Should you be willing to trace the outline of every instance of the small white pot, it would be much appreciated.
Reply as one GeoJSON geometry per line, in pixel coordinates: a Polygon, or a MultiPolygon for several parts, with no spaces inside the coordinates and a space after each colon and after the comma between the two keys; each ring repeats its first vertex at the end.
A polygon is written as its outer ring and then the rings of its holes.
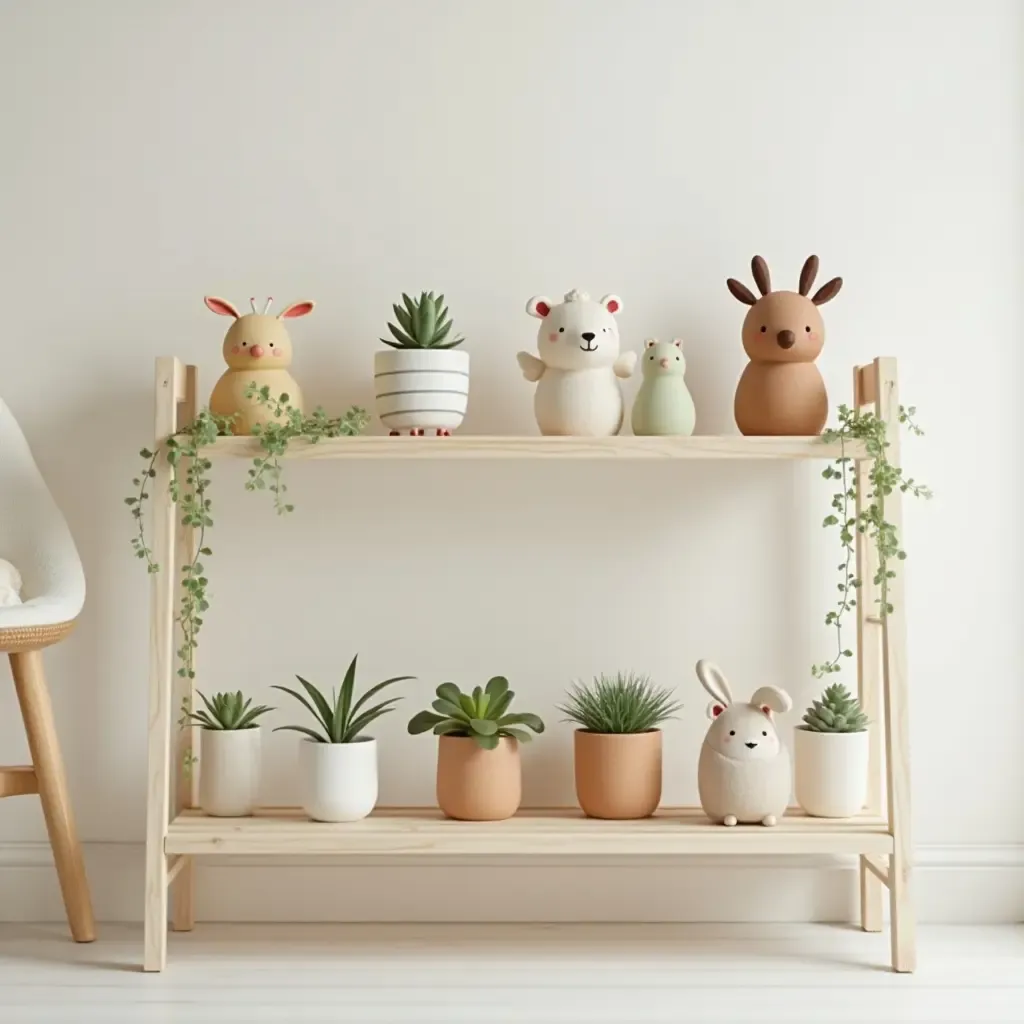
{"type": "Polygon", "coordinates": [[[199,806],[207,815],[221,817],[239,817],[251,815],[258,805],[260,782],[261,743],[259,727],[235,730],[201,729],[199,772],[199,806]]]}
{"type": "Polygon", "coordinates": [[[387,430],[430,429],[454,430],[461,425],[467,408],[469,385],[469,354],[459,349],[438,350],[424,349],[389,349],[375,353],[374,363],[376,413],[387,430]]]}
{"type": "Polygon", "coordinates": [[[851,817],[863,810],[867,797],[869,749],[869,734],[867,730],[853,733],[822,733],[799,727],[794,730],[795,788],[797,802],[807,814],[818,817],[837,818],[851,817]]]}
{"type": "Polygon", "coordinates": [[[313,820],[328,822],[351,822],[364,818],[374,809],[378,796],[377,741],[372,738],[350,743],[332,744],[303,739],[299,746],[299,761],[301,780],[302,807],[313,820]]]}

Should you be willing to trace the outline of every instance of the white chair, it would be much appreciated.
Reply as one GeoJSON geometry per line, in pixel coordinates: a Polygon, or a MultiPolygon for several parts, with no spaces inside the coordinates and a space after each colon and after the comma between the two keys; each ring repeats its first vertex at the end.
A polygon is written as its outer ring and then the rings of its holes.
{"type": "Polygon", "coordinates": [[[85,582],[82,566],[69,529],[35,463],[25,437],[7,406],[0,400],[0,557],[10,562],[21,572],[23,604],[0,607],[0,653],[8,654],[33,764],[29,766],[0,767],[0,797],[37,793],[40,798],[72,936],[79,943],[95,939],[95,925],[82,854],[75,827],[53,714],[43,669],[42,650],[69,635],[84,604],[85,582]]]}

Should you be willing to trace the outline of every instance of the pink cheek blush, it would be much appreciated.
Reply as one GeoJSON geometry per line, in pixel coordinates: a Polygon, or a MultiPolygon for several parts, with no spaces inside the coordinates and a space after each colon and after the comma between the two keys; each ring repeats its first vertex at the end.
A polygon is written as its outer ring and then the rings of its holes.
{"type": "Polygon", "coordinates": [[[240,352],[240,348],[238,345],[234,345],[231,350],[233,354],[237,354],[240,352]]]}
{"type": "Polygon", "coordinates": [[[728,736],[723,737],[723,742],[727,744],[731,741],[732,737],[727,735],[728,736]]]}
{"type": "Polygon", "coordinates": [[[558,333],[557,332],[549,334],[548,338],[549,342],[556,342],[558,339],[558,333]]]}
{"type": "Polygon", "coordinates": [[[820,339],[820,334],[817,332],[811,332],[809,335],[809,339],[813,342],[818,342],[820,339]]]}

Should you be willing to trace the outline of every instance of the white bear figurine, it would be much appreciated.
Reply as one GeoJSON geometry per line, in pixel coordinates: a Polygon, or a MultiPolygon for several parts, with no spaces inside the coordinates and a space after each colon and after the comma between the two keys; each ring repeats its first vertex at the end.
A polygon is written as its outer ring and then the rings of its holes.
{"type": "Polygon", "coordinates": [[[619,434],[624,418],[624,402],[617,378],[630,378],[636,366],[636,352],[620,353],[619,331],[614,315],[623,309],[621,301],[616,295],[607,295],[598,303],[583,292],[574,290],[565,295],[563,304],[554,304],[544,296],[532,297],[526,307],[528,313],[542,320],[538,335],[538,357],[526,352],[518,353],[517,358],[525,379],[538,382],[535,397],[535,417],[543,435],[610,436],[619,434]]]}
{"type": "Polygon", "coordinates": [[[728,826],[759,823],[765,826],[774,826],[787,810],[792,784],[789,752],[777,734],[773,713],[784,713],[792,707],[792,700],[785,691],[773,686],[760,686],[746,703],[734,703],[728,683],[714,664],[702,659],[696,666],[698,678],[713,699],[706,712],[712,721],[701,749],[698,765],[698,790],[703,811],[713,821],[728,826]]]}

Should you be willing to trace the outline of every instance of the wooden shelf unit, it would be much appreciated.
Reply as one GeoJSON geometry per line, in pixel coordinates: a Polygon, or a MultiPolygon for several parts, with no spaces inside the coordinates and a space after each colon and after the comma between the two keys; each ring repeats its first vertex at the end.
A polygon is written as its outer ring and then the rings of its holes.
{"type": "MultiPolygon", "coordinates": [[[[174,731],[174,713],[183,698],[192,696],[195,684],[176,676],[174,661],[178,579],[167,567],[183,564],[196,543],[191,530],[181,524],[170,496],[170,469],[161,459],[151,486],[154,558],[165,570],[151,577],[151,608],[144,970],[161,971],[166,966],[168,921],[176,931],[194,927],[195,857],[212,855],[386,857],[565,857],[573,859],[606,856],[854,855],[858,857],[861,925],[866,932],[882,931],[884,892],[889,893],[892,968],[898,972],[914,971],[916,952],[911,891],[910,781],[902,563],[889,587],[895,611],[883,620],[873,616],[875,587],[866,581],[857,606],[857,693],[871,721],[868,801],[860,816],[840,820],[811,818],[792,808],[776,827],[714,825],[696,808],[663,808],[651,819],[612,822],[586,818],[577,808],[524,809],[509,821],[469,823],[449,820],[434,808],[379,808],[364,821],[346,824],[315,823],[296,809],[269,808],[248,819],[217,819],[197,811],[198,772],[185,773],[183,756],[197,738],[192,729],[174,731]]],[[[826,460],[839,456],[839,448],[814,437],[565,438],[456,435],[448,438],[362,436],[291,445],[287,458],[429,459],[826,460]]],[[[156,361],[156,445],[194,418],[198,409],[198,369],[166,356],[156,361]]],[[[871,407],[887,424],[890,459],[900,460],[896,360],[880,358],[853,371],[853,405],[871,407]]],[[[260,452],[256,440],[221,437],[207,450],[215,457],[253,458],[260,452]]],[[[862,580],[874,578],[873,553],[865,537],[857,535],[857,570],[862,580]]],[[[860,444],[846,447],[865,494],[869,465],[860,444]]],[[[901,529],[900,493],[886,499],[887,519],[901,529]]]]}

